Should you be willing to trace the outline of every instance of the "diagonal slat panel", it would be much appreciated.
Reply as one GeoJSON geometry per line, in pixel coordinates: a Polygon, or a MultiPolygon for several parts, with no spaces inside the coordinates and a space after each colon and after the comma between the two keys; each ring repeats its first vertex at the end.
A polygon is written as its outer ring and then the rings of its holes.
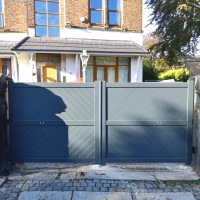
{"type": "Polygon", "coordinates": [[[94,150],[95,143],[94,138],[94,128],[88,126],[80,127],[74,127],[70,126],[69,129],[69,136],[70,134],[69,141],[69,155],[70,159],[74,160],[79,159],[90,159],[94,160],[95,157],[94,150]]]}
{"type": "Polygon", "coordinates": [[[108,96],[107,97],[108,120],[153,120],[159,120],[163,121],[168,120],[187,120],[187,88],[108,88],[107,91],[108,96]],[[119,91],[120,96],[115,92],[119,91]]]}

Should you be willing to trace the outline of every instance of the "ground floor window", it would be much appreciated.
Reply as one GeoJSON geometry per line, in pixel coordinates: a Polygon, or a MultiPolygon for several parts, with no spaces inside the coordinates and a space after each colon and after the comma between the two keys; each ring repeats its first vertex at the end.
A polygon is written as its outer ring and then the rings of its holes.
{"type": "Polygon", "coordinates": [[[61,58],[60,54],[37,54],[36,56],[37,74],[37,81],[40,82],[60,82],[61,80],[61,75],[60,77],[61,69],[61,58]]]}
{"type": "Polygon", "coordinates": [[[11,67],[11,59],[9,58],[0,58],[0,74],[7,75],[5,76],[11,77],[12,76],[11,67]]]}
{"type": "Polygon", "coordinates": [[[124,57],[90,57],[88,63],[86,75],[86,81],[88,82],[92,82],[98,80],[104,80],[108,82],[129,82],[130,80],[130,58],[124,57]]]}

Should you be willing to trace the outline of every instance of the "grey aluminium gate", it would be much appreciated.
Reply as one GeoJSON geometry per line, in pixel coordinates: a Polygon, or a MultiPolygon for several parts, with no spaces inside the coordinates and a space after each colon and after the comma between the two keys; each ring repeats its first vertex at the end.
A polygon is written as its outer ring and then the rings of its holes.
{"type": "Polygon", "coordinates": [[[51,84],[39,83],[35,84],[15,83],[9,83],[10,109],[10,131],[11,161],[16,162],[40,162],[38,161],[47,162],[69,162],[73,161],[78,162],[91,162],[99,164],[104,164],[108,162],[180,162],[191,163],[192,125],[193,91],[193,81],[186,83],[128,83],[120,84],[100,82],[83,84],[55,83],[51,84]]]}
{"type": "Polygon", "coordinates": [[[102,149],[104,149],[102,156],[102,163],[111,162],[183,162],[189,164],[191,163],[192,153],[192,134],[193,100],[193,81],[191,80],[187,83],[136,83],[120,84],[104,83],[103,90],[103,102],[102,125],[102,149]]]}
{"type": "Polygon", "coordinates": [[[11,149],[10,153],[12,162],[51,162],[59,162],[63,161],[68,162],[74,161],[79,162],[94,162],[95,158],[95,123],[94,119],[95,109],[95,84],[67,84],[57,83],[51,84],[39,83],[35,84],[15,83],[9,83],[10,105],[10,142],[11,149]]]}

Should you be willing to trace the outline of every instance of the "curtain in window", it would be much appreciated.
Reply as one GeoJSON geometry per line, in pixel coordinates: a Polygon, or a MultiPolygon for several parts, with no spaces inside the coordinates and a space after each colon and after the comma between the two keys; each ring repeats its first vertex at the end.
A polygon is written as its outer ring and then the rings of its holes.
{"type": "Polygon", "coordinates": [[[86,82],[93,82],[93,66],[87,66],[86,71],[87,69],[86,74],[86,82]]]}
{"type": "Polygon", "coordinates": [[[128,82],[129,80],[129,70],[128,66],[119,66],[119,82],[128,82]]]}
{"type": "Polygon", "coordinates": [[[108,82],[114,83],[115,81],[115,67],[108,67],[108,82]]]}
{"type": "Polygon", "coordinates": [[[104,75],[104,67],[98,67],[97,70],[97,80],[105,80],[104,75]]]}

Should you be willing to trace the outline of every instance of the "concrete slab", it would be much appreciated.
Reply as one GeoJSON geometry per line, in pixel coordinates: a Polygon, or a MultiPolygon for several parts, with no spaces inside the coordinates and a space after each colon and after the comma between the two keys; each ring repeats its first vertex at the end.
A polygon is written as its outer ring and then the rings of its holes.
{"type": "Polygon", "coordinates": [[[55,180],[57,178],[58,174],[58,173],[53,172],[49,172],[47,173],[34,173],[30,175],[25,175],[23,176],[23,180],[55,180]]]}
{"type": "Polygon", "coordinates": [[[191,171],[175,171],[169,172],[163,171],[165,172],[155,172],[155,176],[157,180],[162,180],[160,181],[169,180],[198,180],[199,178],[199,176],[195,173],[191,171]]]}
{"type": "Polygon", "coordinates": [[[60,172],[60,178],[58,179],[65,180],[67,179],[68,180],[74,180],[76,177],[77,173],[75,172],[60,172]]]}
{"type": "Polygon", "coordinates": [[[72,194],[73,193],[68,191],[66,192],[51,192],[47,191],[49,192],[22,192],[18,199],[19,200],[71,200],[72,194]]]}
{"type": "Polygon", "coordinates": [[[86,192],[78,191],[73,193],[73,200],[132,200],[132,198],[130,194],[131,193],[125,192],[86,192]]]}
{"type": "Polygon", "coordinates": [[[86,172],[83,178],[84,179],[99,179],[116,180],[141,180],[150,181],[154,181],[156,180],[154,174],[155,173],[147,172],[141,172],[135,171],[137,172],[123,171],[104,171],[94,171],[90,172],[86,172]]]}
{"type": "Polygon", "coordinates": [[[0,187],[3,185],[6,180],[6,178],[0,178],[0,187]]]}
{"type": "Polygon", "coordinates": [[[138,200],[153,200],[151,199],[156,200],[195,200],[194,196],[190,193],[184,192],[179,192],[175,193],[140,193],[135,195],[135,199],[138,200]]]}
{"type": "Polygon", "coordinates": [[[16,165],[16,171],[18,175],[15,174],[8,177],[11,180],[30,180],[34,179],[39,180],[49,180],[57,178],[64,180],[72,180],[76,178],[87,179],[97,179],[128,180],[145,180],[153,181],[162,180],[160,181],[167,180],[198,180],[199,176],[193,171],[192,167],[184,164],[164,163],[160,164],[160,163],[153,164],[149,163],[141,164],[107,164],[106,166],[96,165],[84,165],[74,164],[76,165],[71,164],[63,163],[65,164],[59,163],[54,164],[46,163],[34,163],[32,164],[25,164],[19,165],[21,164],[16,165]]]}

